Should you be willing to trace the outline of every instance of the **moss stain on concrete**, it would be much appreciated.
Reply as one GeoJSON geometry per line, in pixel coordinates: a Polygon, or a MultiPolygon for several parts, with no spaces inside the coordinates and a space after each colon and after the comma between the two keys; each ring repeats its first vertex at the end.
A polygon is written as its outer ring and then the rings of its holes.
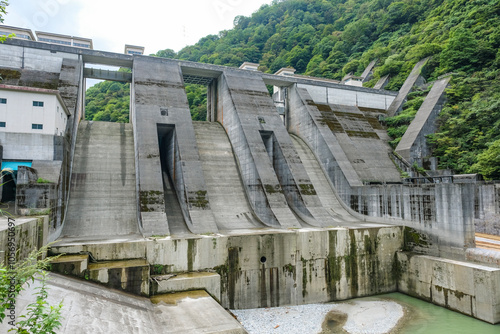
{"type": "Polygon", "coordinates": [[[355,230],[349,230],[349,255],[344,256],[346,275],[347,278],[350,283],[351,296],[357,296],[359,290],[358,279],[358,266],[357,249],[357,245],[355,233],[355,230]]]}
{"type": "Polygon", "coordinates": [[[313,185],[311,184],[299,184],[300,193],[303,195],[315,195],[317,194],[313,185]]]}
{"type": "Polygon", "coordinates": [[[404,245],[403,250],[406,251],[412,251],[416,248],[418,247],[423,248],[427,248],[429,247],[429,243],[428,236],[410,227],[404,227],[404,245]]]}
{"type": "Polygon", "coordinates": [[[203,209],[208,209],[209,207],[209,202],[206,197],[207,193],[207,191],[200,190],[195,192],[190,192],[189,197],[189,202],[192,206],[203,209]]]}
{"type": "Polygon", "coordinates": [[[195,260],[196,252],[196,239],[188,239],[187,259],[188,265],[188,271],[193,271],[193,264],[195,260]]]}
{"type": "Polygon", "coordinates": [[[265,184],[264,187],[266,193],[271,194],[279,193],[283,193],[283,191],[280,186],[279,184],[274,186],[269,184],[265,184]]]}
{"type": "Polygon", "coordinates": [[[140,202],[141,212],[151,212],[155,210],[151,208],[150,209],[150,205],[163,205],[163,192],[159,191],[155,191],[151,190],[152,191],[140,191],[140,202]]]}
{"type": "Polygon", "coordinates": [[[341,259],[339,259],[336,253],[337,237],[337,231],[329,231],[328,234],[328,253],[326,261],[326,273],[325,277],[327,290],[330,300],[335,300],[337,292],[337,284],[339,283],[342,276],[341,259]]]}
{"type": "Polygon", "coordinates": [[[302,266],[302,297],[305,298],[307,294],[307,285],[308,281],[307,272],[307,263],[308,261],[303,258],[301,258],[302,266]]]}

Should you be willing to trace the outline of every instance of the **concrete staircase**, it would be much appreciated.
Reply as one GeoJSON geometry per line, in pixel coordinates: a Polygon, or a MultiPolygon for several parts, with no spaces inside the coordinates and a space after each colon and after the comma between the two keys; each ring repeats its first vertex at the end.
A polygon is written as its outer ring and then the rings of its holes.
{"type": "Polygon", "coordinates": [[[239,173],[231,145],[223,127],[219,123],[209,122],[193,122],[202,167],[205,178],[210,206],[215,217],[218,229],[222,231],[227,230],[248,229],[264,227],[253,214],[246,197],[244,188],[239,173]]]}
{"type": "Polygon", "coordinates": [[[344,222],[354,222],[359,220],[351,215],[341,204],[330,185],[321,167],[313,153],[304,141],[298,137],[293,135],[290,135],[296,150],[303,164],[321,202],[323,206],[331,217],[333,221],[331,225],[335,226],[344,222]]]}
{"type": "Polygon", "coordinates": [[[140,236],[137,221],[135,163],[132,124],[80,121],[74,159],[69,204],[61,237],[66,238],[70,237],[86,240],[110,239],[140,236]]]}
{"type": "Polygon", "coordinates": [[[158,266],[150,266],[146,259],[130,259],[124,260],[102,261],[96,262],[94,258],[88,253],[83,252],[79,254],[62,255],[51,261],[51,271],[61,274],[87,280],[92,282],[101,284],[113,289],[121,290],[135,295],[144,296],[155,296],[160,299],[162,295],[180,292],[198,290],[205,290],[220,303],[221,297],[221,276],[213,272],[193,272],[170,274],[156,274],[158,266]]]}
{"type": "Polygon", "coordinates": [[[221,277],[219,274],[211,272],[192,272],[175,275],[157,275],[151,276],[151,296],[155,296],[169,293],[198,290],[204,290],[206,291],[219,302],[221,298],[221,277]]]}

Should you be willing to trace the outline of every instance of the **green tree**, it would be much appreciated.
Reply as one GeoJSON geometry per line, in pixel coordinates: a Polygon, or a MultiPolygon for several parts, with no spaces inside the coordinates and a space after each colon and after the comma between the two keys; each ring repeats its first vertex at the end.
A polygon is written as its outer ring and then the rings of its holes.
{"type": "MultiPolygon", "coordinates": [[[[6,8],[8,5],[8,1],[6,0],[0,0],[0,23],[2,23],[4,22],[4,18],[7,13],[6,8]]],[[[0,43],[4,42],[8,36],[0,36],[0,43]]],[[[0,75],[0,79],[1,81],[1,77],[0,75]]]]}
{"type": "Polygon", "coordinates": [[[477,158],[478,162],[472,166],[471,170],[482,174],[485,178],[490,179],[500,180],[500,139],[494,142],[489,146],[487,150],[480,154],[479,154],[477,158]]]}
{"type": "Polygon", "coordinates": [[[163,50],[159,50],[156,54],[152,54],[152,56],[160,57],[165,58],[172,58],[172,59],[177,57],[177,53],[174,50],[170,49],[165,49],[163,50]]]}
{"type": "Polygon", "coordinates": [[[187,84],[185,88],[187,96],[191,114],[192,119],[196,121],[207,121],[207,87],[203,85],[191,84],[187,84]]]}
{"type": "Polygon", "coordinates": [[[57,329],[61,326],[61,317],[62,301],[56,306],[49,305],[47,301],[48,293],[47,282],[48,278],[46,270],[50,264],[56,257],[41,259],[46,252],[49,244],[37,250],[33,251],[24,259],[8,267],[4,265],[0,265],[0,324],[6,319],[6,311],[14,305],[19,294],[24,290],[26,286],[34,283],[35,279],[39,279],[40,285],[34,294],[36,301],[28,305],[26,314],[19,316],[20,319],[10,331],[26,334],[55,334],[57,329]]]}
{"type": "Polygon", "coordinates": [[[8,7],[8,1],[6,0],[0,0],[0,23],[3,23],[4,21],[4,16],[7,14],[6,9],[7,5],[8,7]]]}
{"type": "MultiPolygon", "coordinates": [[[[283,1],[275,0],[269,5],[265,5],[248,17],[240,16],[235,19],[234,28],[201,38],[195,45],[188,46],[176,53],[168,49],[158,51],[157,56],[237,67],[244,61],[259,63],[261,72],[273,73],[283,67],[294,66],[298,73],[340,80],[346,72],[360,73],[372,60],[378,59],[373,79],[365,85],[371,88],[383,75],[390,74],[390,81],[384,89],[399,90],[415,64],[423,58],[431,56],[421,74],[429,83],[448,71],[455,73],[447,93],[448,98],[439,121],[437,134],[428,137],[441,168],[454,169],[458,172],[470,172],[471,166],[478,162],[478,156],[489,148],[488,144],[500,139],[500,127],[497,103],[500,60],[500,14],[497,0],[468,1],[464,0],[292,0],[283,1]]],[[[87,114],[97,119],[122,120],[128,112],[125,101],[119,99],[121,91],[109,92],[107,86],[95,92],[93,99],[87,103],[87,114]]],[[[388,121],[388,130],[396,143],[403,134],[427,92],[414,92],[401,116],[388,121]]],[[[192,118],[204,120],[206,91],[186,85],[192,118]]]]}
{"type": "Polygon", "coordinates": [[[359,60],[355,59],[346,64],[342,69],[343,75],[346,75],[352,72],[353,74],[357,74],[356,73],[360,64],[359,60]]]}
{"type": "Polygon", "coordinates": [[[451,36],[440,57],[444,72],[455,71],[462,71],[469,72],[475,69],[480,62],[479,49],[479,42],[474,37],[469,29],[459,28],[451,34],[451,36]]]}
{"type": "MultiPolygon", "coordinates": [[[[129,123],[130,101],[130,84],[126,83],[110,81],[103,81],[89,88],[86,93],[85,117],[87,120],[125,123],[129,123]]],[[[119,69],[122,71],[131,71],[128,69],[119,69]]]]}

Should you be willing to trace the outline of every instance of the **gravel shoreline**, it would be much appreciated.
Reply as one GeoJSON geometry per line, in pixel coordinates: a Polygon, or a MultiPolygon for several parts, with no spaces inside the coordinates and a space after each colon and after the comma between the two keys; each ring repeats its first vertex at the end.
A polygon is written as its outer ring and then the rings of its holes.
{"type": "Polygon", "coordinates": [[[231,310],[249,334],[284,333],[290,334],[295,333],[307,334],[311,333],[337,333],[341,332],[355,334],[379,334],[388,333],[397,326],[399,321],[404,317],[404,310],[403,306],[393,301],[349,301],[349,302],[326,304],[315,304],[270,308],[239,310],[231,310]]]}

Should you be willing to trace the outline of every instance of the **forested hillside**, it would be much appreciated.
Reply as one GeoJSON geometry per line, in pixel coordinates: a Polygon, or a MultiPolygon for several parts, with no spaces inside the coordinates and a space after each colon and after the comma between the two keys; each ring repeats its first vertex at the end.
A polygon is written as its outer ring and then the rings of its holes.
{"type": "MultiPolygon", "coordinates": [[[[309,0],[276,0],[270,5],[264,5],[250,17],[236,16],[233,29],[204,37],[196,44],[185,48],[177,53],[168,49],[159,51],[156,56],[210,63],[237,67],[246,61],[259,63],[261,71],[273,73],[283,67],[292,66],[301,74],[339,79],[348,73],[360,74],[370,61],[378,59],[373,79],[365,85],[371,87],[382,75],[391,74],[391,80],[386,89],[398,90],[416,62],[424,57],[432,56],[423,74],[429,82],[448,72],[454,73],[448,95],[449,100],[440,117],[439,132],[429,138],[440,161],[440,168],[450,168],[460,173],[480,172],[488,177],[500,179],[500,53],[500,0],[309,0]]],[[[413,118],[427,92],[413,92],[402,114],[386,120],[395,146],[413,118]]],[[[202,101],[202,90],[192,88],[190,102],[202,101]]]]}
{"type": "Polygon", "coordinates": [[[89,88],[86,93],[86,99],[85,116],[87,120],[129,123],[130,96],[130,84],[110,81],[103,81],[89,88]]]}

